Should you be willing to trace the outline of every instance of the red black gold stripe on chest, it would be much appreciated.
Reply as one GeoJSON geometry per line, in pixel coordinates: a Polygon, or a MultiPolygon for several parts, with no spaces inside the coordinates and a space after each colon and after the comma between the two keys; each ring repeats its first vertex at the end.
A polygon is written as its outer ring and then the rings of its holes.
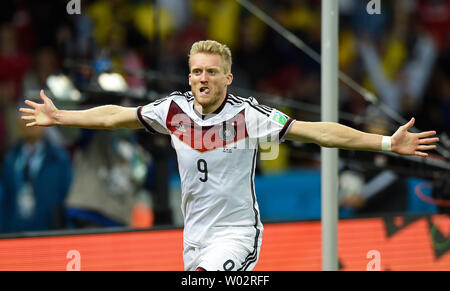
{"type": "Polygon", "coordinates": [[[248,137],[248,134],[245,122],[245,111],[244,109],[233,117],[227,120],[214,125],[206,126],[202,126],[193,121],[175,102],[172,102],[170,106],[166,121],[166,125],[170,132],[181,141],[190,147],[200,152],[205,152],[224,147],[237,142],[248,137]]]}

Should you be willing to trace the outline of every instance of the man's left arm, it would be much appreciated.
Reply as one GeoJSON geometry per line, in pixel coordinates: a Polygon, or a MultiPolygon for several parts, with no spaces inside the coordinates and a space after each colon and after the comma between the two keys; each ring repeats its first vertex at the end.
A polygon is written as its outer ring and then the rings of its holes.
{"type": "Polygon", "coordinates": [[[439,137],[435,137],[436,131],[430,131],[418,133],[412,133],[407,131],[414,125],[414,117],[408,123],[402,126],[390,137],[385,137],[381,135],[363,132],[337,123],[329,122],[309,122],[295,121],[289,129],[285,137],[286,139],[291,140],[314,143],[324,147],[338,148],[352,150],[379,151],[390,151],[398,154],[407,155],[414,155],[424,157],[429,155],[423,151],[433,150],[437,146],[431,144],[439,141],[439,137]]]}

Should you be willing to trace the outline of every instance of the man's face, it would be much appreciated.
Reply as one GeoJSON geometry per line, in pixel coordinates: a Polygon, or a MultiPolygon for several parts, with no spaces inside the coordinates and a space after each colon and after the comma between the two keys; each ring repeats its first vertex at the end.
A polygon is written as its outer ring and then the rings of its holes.
{"type": "Polygon", "coordinates": [[[202,105],[203,113],[209,113],[215,110],[221,103],[225,97],[227,86],[231,84],[233,77],[231,73],[226,73],[222,63],[223,61],[220,55],[203,53],[198,53],[190,57],[190,67],[189,82],[196,104],[202,105]]]}

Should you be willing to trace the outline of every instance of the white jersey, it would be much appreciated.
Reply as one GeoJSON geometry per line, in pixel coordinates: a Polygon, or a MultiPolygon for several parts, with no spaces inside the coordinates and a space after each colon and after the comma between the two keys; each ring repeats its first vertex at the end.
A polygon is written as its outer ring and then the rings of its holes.
{"type": "Polygon", "coordinates": [[[257,103],[254,98],[243,98],[228,94],[224,102],[215,113],[203,116],[194,109],[194,97],[191,92],[182,93],[174,92],[169,96],[137,109],[137,118],[148,131],[169,134],[177,155],[182,191],[182,203],[181,208],[184,218],[184,243],[194,246],[201,246],[212,239],[240,235],[251,236],[256,246],[261,239],[263,228],[261,222],[255,193],[254,180],[258,143],[262,141],[277,141],[282,140],[293,120],[277,110],[257,103]]]}

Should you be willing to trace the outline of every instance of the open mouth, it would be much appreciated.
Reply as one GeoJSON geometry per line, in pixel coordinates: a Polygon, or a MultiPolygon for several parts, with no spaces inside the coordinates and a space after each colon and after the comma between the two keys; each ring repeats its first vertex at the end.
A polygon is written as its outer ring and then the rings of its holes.
{"type": "Polygon", "coordinates": [[[200,90],[201,93],[205,94],[209,94],[210,93],[210,89],[207,87],[201,87],[200,90]]]}

